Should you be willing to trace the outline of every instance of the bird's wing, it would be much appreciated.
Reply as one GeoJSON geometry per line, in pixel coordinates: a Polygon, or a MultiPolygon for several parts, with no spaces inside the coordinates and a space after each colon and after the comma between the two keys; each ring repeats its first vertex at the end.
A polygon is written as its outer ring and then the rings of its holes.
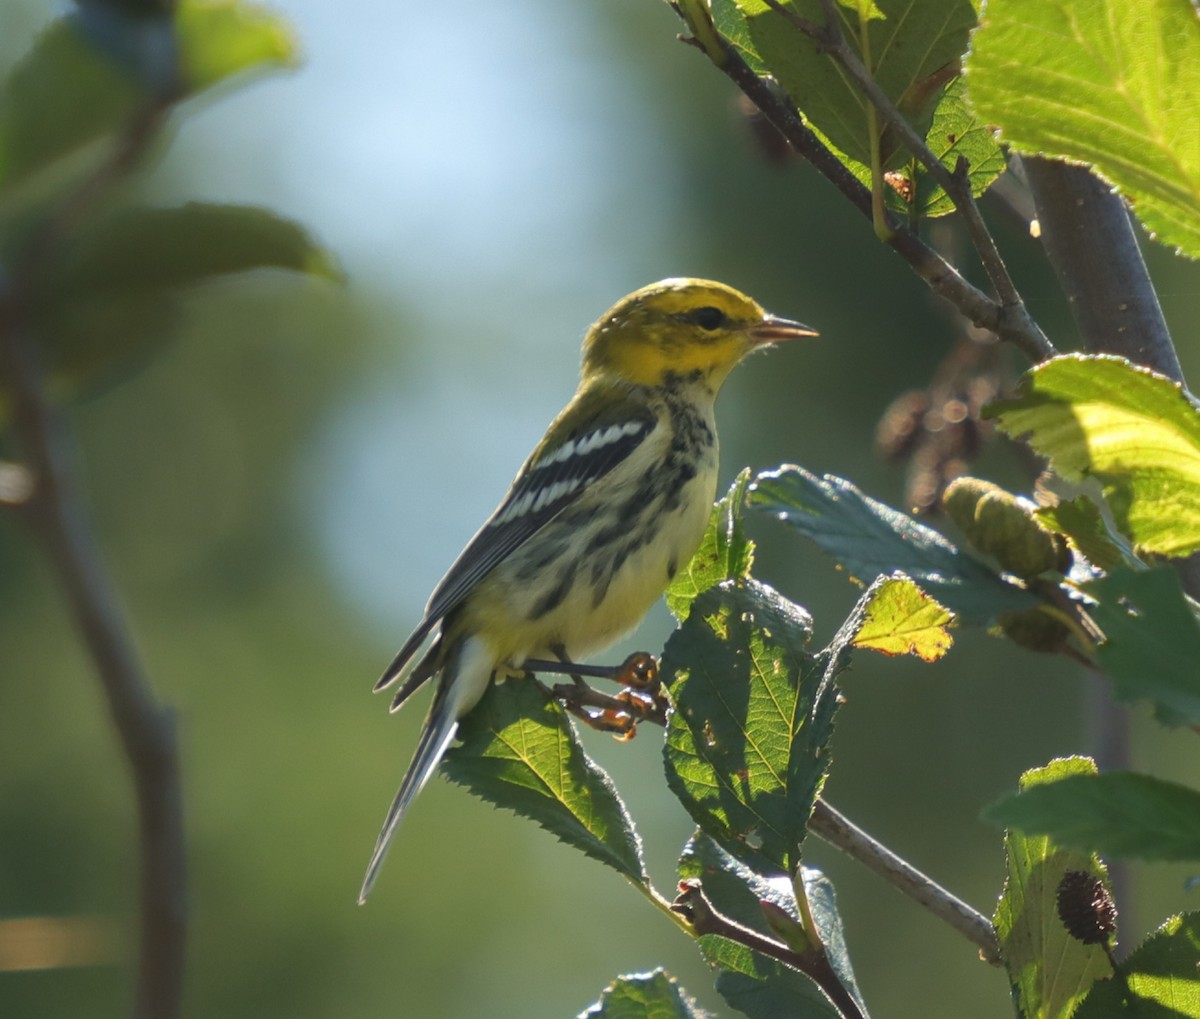
{"type": "MultiPolygon", "coordinates": [[[[585,389],[549,428],[545,437],[525,463],[503,501],[454,562],[433,593],[421,623],[404,644],[374,688],[379,691],[394,682],[431,631],[450,611],[457,607],[480,580],[580,496],[590,485],[622,463],[657,427],[657,417],[648,406],[631,392],[616,400],[585,389]]],[[[434,670],[430,669],[414,683],[406,682],[398,702],[418,687],[434,670]]]]}

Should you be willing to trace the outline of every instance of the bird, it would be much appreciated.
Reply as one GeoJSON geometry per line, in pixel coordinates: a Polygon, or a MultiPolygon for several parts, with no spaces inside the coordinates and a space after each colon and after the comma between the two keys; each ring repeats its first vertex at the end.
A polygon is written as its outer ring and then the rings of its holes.
{"type": "Polygon", "coordinates": [[[755,301],[727,284],[696,278],[671,278],[640,288],[619,301],[590,327],[583,341],[580,380],[576,392],[526,460],[500,504],[466,546],[434,590],[419,622],[374,687],[378,692],[400,681],[390,709],[395,711],[430,678],[438,681],[415,751],[374,847],[358,899],[364,904],[403,816],[435,771],[456,734],[459,721],[479,702],[494,677],[520,674],[525,661],[580,662],[606,648],[636,626],[700,545],[716,494],[719,450],[713,403],[728,374],[746,355],[782,340],[818,335],[812,327],[768,313],[755,301]]]}

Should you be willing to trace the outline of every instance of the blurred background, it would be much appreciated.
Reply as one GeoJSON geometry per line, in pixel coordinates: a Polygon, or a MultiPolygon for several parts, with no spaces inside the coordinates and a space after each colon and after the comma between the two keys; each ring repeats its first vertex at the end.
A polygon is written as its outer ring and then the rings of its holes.
{"type": "MultiPolygon", "coordinates": [[[[730,381],[720,403],[724,477],[789,461],[847,477],[878,499],[904,506],[904,470],[874,452],[875,424],[892,399],[927,382],[960,333],[956,322],[835,192],[806,167],[767,160],[736,110],[734,90],[698,53],[674,41],[681,26],[667,5],[646,0],[430,4],[283,0],[305,52],[304,66],[221,101],[193,102],[159,164],[138,186],[156,204],[193,199],[263,203],[307,225],[345,267],[346,288],[268,273],[193,292],[181,337],[136,375],[73,409],[92,515],[158,695],[178,712],[184,757],[192,917],[185,1012],[193,1016],[569,1017],[586,1008],[616,974],[665,965],[708,1009],[728,1015],[695,948],[616,876],[532,826],[438,780],[413,809],[368,907],[354,905],[363,867],[417,734],[425,703],[392,717],[369,688],[418,617],[431,587],[494,505],[545,425],[573,391],[584,328],[627,290],[668,275],[714,276],[748,291],[775,312],[816,325],[822,338],[751,360],[730,381]]],[[[93,671],[81,652],[51,574],[17,518],[0,514],[0,918],[69,917],[88,921],[73,950],[86,965],[0,972],[0,1016],[111,1016],[129,1011],[136,847],[132,791],[93,671]]],[[[1005,878],[1000,834],[978,820],[979,809],[1048,758],[1094,748],[1092,679],[1075,666],[963,630],[952,653],[935,665],[861,655],[847,676],[827,798],[874,834],[988,914],[1005,878]]],[[[976,960],[974,949],[870,874],[812,839],[808,859],[835,880],[859,982],[874,1015],[1009,1016],[1006,977],[976,960]]],[[[646,729],[629,745],[589,733],[588,747],[621,788],[643,835],[654,880],[670,894],[673,862],[692,827],[663,784],[657,733],[646,729]]],[[[859,593],[830,563],[769,521],[753,519],[760,576],[815,613],[817,642],[831,636],[859,593]]],[[[1077,346],[1069,313],[1036,243],[992,207],[994,224],[1031,309],[1060,348],[1077,346]]],[[[1149,244],[1147,254],[1187,372],[1200,374],[1200,270],[1149,244]]],[[[1198,905],[1180,867],[1138,869],[1121,921],[1127,945],[1170,912],[1198,905]]],[[[1134,765],[1195,783],[1195,734],[1168,734],[1134,712],[1134,765]]],[[[60,6],[7,0],[0,62],[9,67],[60,6]]],[[[1027,465],[996,441],[974,469],[1014,488],[1028,487],[1027,465]]],[[[662,609],[610,657],[662,646],[671,624],[662,609]]]]}

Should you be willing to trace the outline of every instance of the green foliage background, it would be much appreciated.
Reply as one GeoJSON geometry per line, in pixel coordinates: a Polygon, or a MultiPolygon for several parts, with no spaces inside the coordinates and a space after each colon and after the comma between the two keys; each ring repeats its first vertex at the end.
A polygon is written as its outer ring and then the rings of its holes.
{"type": "MultiPolygon", "coordinates": [[[[418,730],[420,705],[392,719],[368,690],[435,583],[572,388],[582,328],[622,293],[667,274],[710,275],[747,289],[775,311],[815,324],[823,338],[744,365],[722,397],[723,474],[790,461],[847,477],[878,499],[900,502],[901,474],[872,454],[873,422],[894,395],[924,382],[955,334],[944,310],[813,173],[763,161],[733,110],[731,89],[700,57],[672,41],[680,26],[666,5],[629,0],[577,5],[464,3],[435,11],[296,0],[277,5],[297,26],[308,60],[298,72],[193,111],[161,165],[139,186],[149,198],[263,202],[309,226],[345,266],[348,288],[266,275],[206,289],[189,300],[182,334],[132,378],[82,403],[74,413],[96,523],[158,693],[178,709],[183,741],[192,888],[187,1014],[198,1016],[570,1016],[585,1007],[616,974],[664,964],[710,1009],[722,1009],[695,949],[612,873],[444,782],[434,783],[408,821],[369,907],[353,904],[363,865],[418,730]]],[[[978,810],[1051,756],[1094,750],[1092,681],[1073,667],[961,630],[952,653],[935,665],[860,656],[847,677],[827,794],[843,811],[987,913],[1004,882],[1003,847],[978,810]]],[[[134,812],[127,777],[94,682],[45,568],[17,520],[0,519],[0,917],[102,915],[127,925],[134,896],[134,812]]],[[[1010,1015],[1004,975],[975,961],[973,949],[865,872],[810,839],[805,849],[835,882],[860,987],[877,1014],[1010,1015]]],[[[655,880],[669,887],[670,868],[692,827],[663,782],[656,732],[625,745],[589,738],[638,820],[655,880]]],[[[0,1015],[30,1017],[123,1015],[131,994],[128,968],[115,965],[0,974],[0,1015]]],[[[814,613],[818,642],[827,641],[859,592],[784,528],[753,519],[758,574],[814,613]]],[[[1188,375],[1200,374],[1200,269],[1151,246],[1147,252],[1188,375]]],[[[1032,311],[1064,349],[1074,332],[1038,246],[992,217],[1032,311]]],[[[1186,780],[1195,736],[1161,730],[1138,714],[1135,765],[1186,780]]],[[[1131,935],[1181,907],[1183,866],[1139,869],[1131,935]]],[[[7,4],[0,59],[8,67],[50,12],[27,1],[7,4]]],[[[997,445],[980,471],[1015,489],[1026,481],[1020,463],[997,445]]],[[[662,610],[625,647],[661,648],[672,624],[662,610]]]]}

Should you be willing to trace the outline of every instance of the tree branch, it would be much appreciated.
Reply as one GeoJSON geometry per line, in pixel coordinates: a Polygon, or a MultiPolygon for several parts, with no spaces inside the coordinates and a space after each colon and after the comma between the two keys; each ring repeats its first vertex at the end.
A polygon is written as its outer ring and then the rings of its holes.
{"type": "Polygon", "coordinates": [[[22,445],[34,487],[21,506],[43,544],[59,578],[75,622],[97,669],[133,777],[139,814],[141,908],[139,970],[135,1015],[144,1019],[167,1019],[179,1015],[184,965],[185,923],[185,854],[181,786],[174,717],[156,702],[123,622],[115,593],[102,565],[96,541],[83,514],[72,463],[71,443],[63,421],[45,399],[33,342],[25,333],[17,307],[8,295],[0,294],[0,364],[12,402],[14,430],[22,445]]]}
{"type": "MultiPolygon", "coordinates": [[[[732,45],[717,33],[706,10],[693,3],[680,3],[674,7],[693,33],[692,41],[759,109],[765,118],[785,137],[794,150],[826,177],[870,222],[874,222],[871,192],[860,182],[802,121],[794,107],[753,71],[732,45]]],[[[885,240],[936,293],[959,310],[970,322],[1013,344],[1035,363],[1058,353],[1021,305],[1002,305],[965,280],[955,268],[893,215],[888,213],[889,236],[885,240]]]]}
{"type": "Polygon", "coordinates": [[[864,865],[920,904],[976,945],[984,961],[994,965],[1001,965],[1001,957],[993,926],[990,920],[919,871],[861,829],[822,799],[817,799],[807,827],[810,831],[864,865]]]}

